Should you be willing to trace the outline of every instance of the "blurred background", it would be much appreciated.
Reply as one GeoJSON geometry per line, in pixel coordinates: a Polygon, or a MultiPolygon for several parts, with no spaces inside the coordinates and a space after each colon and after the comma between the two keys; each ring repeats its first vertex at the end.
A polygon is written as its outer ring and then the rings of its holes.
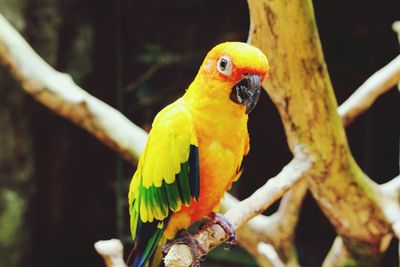
{"type": "MultiPolygon", "coordinates": [[[[79,85],[95,96],[121,111],[133,122],[148,130],[155,115],[160,109],[180,96],[192,80],[207,51],[216,44],[227,40],[246,41],[249,27],[248,7],[245,0],[150,1],[96,0],[0,0],[0,11],[23,35],[37,52],[57,70],[69,73],[79,85]]],[[[93,244],[96,240],[117,237],[124,241],[127,253],[132,245],[130,238],[126,196],[129,182],[135,168],[80,128],[54,114],[25,94],[2,65],[0,71],[0,266],[31,266],[36,267],[65,266],[103,266],[101,259],[94,251],[93,244]]],[[[399,54],[399,44],[390,24],[400,18],[400,2],[396,0],[339,1],[314,1],[316,17],[325,54],[338,102],[342,103],[364,80],[399,54]]],[[[398,90],[394,89],[380,98],[371,109],[360,117],[347,128],[349,142],[356,160],[367,174],[378,183],[386,182],[399,173],[399,128],[400,100],[398,90]]],[[[291,159],[278,113],[265,93],[250,117],[251,152],[243,175],[231,192],[241,199],[247,197],[270,177],[274,176],[291,159]]],[[[307,196],[302,209],[296,239],[300,263],[304,266],[320,266],[335,237],[335,232],[316,205],[312,197],[307,196]]],[[[229,253],[221,249],[209,256],[203,266],[256,266],[255,262],[238,247],[229,253]]],[[[398,266],[397,245],[394,241],[383,260],[382,266],[398,266]]],[[[267,213],[275,210],[276,204],[267,213]]]]}

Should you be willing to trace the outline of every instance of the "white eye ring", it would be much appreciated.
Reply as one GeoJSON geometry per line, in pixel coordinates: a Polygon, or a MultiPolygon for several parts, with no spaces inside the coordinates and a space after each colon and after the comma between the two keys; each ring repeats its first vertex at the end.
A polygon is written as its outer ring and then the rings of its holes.
{"type": "Polygon", "coordinates": [[[222,74],[226,76],[228,76],[231,74],[232,70],[232,63],[229,57],[227,56],[222,56],[218,61],[217,66],[217,70],[222,74]]]}

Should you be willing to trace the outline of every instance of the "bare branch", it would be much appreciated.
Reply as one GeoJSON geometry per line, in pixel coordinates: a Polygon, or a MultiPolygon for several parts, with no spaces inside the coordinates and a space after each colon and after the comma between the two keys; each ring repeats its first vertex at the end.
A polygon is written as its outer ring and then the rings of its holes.
{"type": "Polygon", "coordinates": [[[398,239],[400,239],[400,204],[399,200],[400,192],[400,175],[384,184],[380,185],[381,195],[380,194],[381,205],[384,212],[388,219],[392,225],[393,232],[398,239]]]}
{"type": "Polygon", "coordinates": [[[400,21],[397,21],[393,23],[392,26],[393,31],[397,33],[398,35],[398,40],[400,45],[400,21]]]}
{"type": "Polygon", "coordinates": [[[386,92],[394,86],[400,81],[400,56],[398,56],[394,59],[387,65],[375,73],[362,84],[338,109],[338,112],[342,118],[344,124],[347,125],[351,122],[361,113],[368,109],[378,97],[382,94],[386,92]]]}
{"type": "Polygon", "coordinates": [[[103,258],[106,265],[106,267],[126,267],[125,263],[123,259],[123,246],[120,240],[116,239],[110,239],[112,240],[97,241],[94,245],[95,249],[103,258]]]}
{"type": "Polygon", "coordinates": [[[117,152],[128,161],[135,162],[141,153],[147,138],[146,132],[132,123],[118,111],[88,93],[74,83],[69,75],[61,73],[55,70],[36,54],[29,45],[12,26],[8,23],[4,17],[0,14],[0,62],[7,66],[10,72],[20,83],[23,89],[37,100],[50,109],[60,115],[72,121],[79,126],[82,127],[117,152]]]}
{"type": "MultiPolygon", "coordinates": [[[[400,21],[397,21],[393,23],[392,26],[393,31],[397,33],[398,41],[400,46],[400,21]]],[[[398,89],[400,92],[400,81],[398,84],[398,89]]],[[[399,162],[399,167],[400,165],[400,160],[399,162]]]]}
{"type": "Polygon", "coordinates": [[[390,194],[394,193],[396,194],[400,194],[400,175],[397,176],[388,182],[380,186],[383,191],[385,191],[386,194],[390,194]]]}
{"type": "Polygon", "coordinates": [[[258,252],[268,259],[269,263],[274,267],[285,267],[285,265],[280,259],[277,253],[272,245],[264,243],[259,243],[258,246],[258,252]]]}

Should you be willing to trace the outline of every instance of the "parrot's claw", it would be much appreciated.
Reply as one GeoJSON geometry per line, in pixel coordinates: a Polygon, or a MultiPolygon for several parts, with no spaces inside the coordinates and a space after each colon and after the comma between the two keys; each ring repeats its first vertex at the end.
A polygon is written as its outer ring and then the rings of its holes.
{"type": "Polygon", "coordinates": [[[208,253],[207,252],[196,239],[194,239],[186,230],[182,230],[178,232],[177,236],[174,240],[167,242],[164,246],[163,244],[162,251],[165,256],[169,251],[173,245],[178,244],[185,244],[190,248],[192,255],[193,258],[192,267],[200,267],[200,261],[202,260],[202,256],[206,255],[208,253]]]}
{"type": "Polygon", "coordinates": [[[231,222],[223,214],[217,213],[212,213],[208,216],[211,220],[207,220],[200,228],[200,229],[204,229],[209,227],[214,224],[217,224],[221,226],[228,236],[226,243],[232,246],[237,244],[238,242],[237,235],[236,237],[235,231],[231,222]]]}

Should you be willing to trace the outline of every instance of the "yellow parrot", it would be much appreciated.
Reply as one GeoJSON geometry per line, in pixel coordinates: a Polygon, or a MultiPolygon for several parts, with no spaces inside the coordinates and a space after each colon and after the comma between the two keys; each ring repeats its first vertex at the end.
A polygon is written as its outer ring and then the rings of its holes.
{"type": "MultiPolygon", "coordinates": [[[[200,266],[198,256],[204,252],[200,245],[184,231],[194,222],[208,217],[211,223],[218,223],[234,238],[234,233],[228,221],[221,215],[215,214],[225,193],[241,174],[243,157],[249,153],[249,136],[247,127],[248,115],[255,107],[261,91],[261,85],[269,69],[267,57],[257,48],[245,43],[237,42],[226,42],[216,46],[208,53],[195,78],[183,96],[159,112],[154,120],[145,149],[139,161],[137,169],[131,181],[129,195],[129,207],[132,238],[136,243],[133,265],[137,267],[147,266],[156,250],[164,245],[163,251],[165,254],[173,243],[185,243],[191,246],[194,260],[193,266],[200,266]]],[[[157,266],[159,262],[153,261],[152,266],[157,266]]],[[[162,257],[154,257],[159,261],[162,257]]]]}

